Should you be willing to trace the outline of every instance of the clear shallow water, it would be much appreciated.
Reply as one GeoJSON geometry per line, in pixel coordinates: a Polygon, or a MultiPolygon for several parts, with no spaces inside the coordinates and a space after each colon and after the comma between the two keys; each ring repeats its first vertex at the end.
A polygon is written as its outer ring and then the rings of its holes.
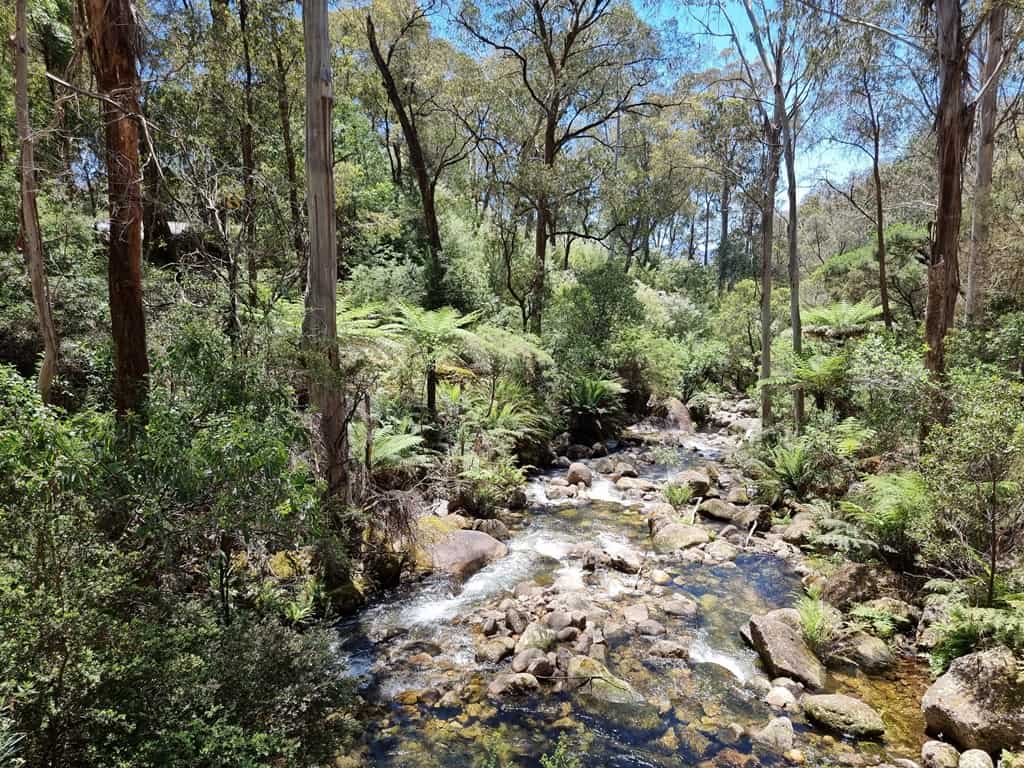
{"type": "MultiPolygon", "coordinates": [[[[554,586],[562,593],[599,594],[605,600],[637,601],[637,578],[602,569],[586,575],[573,548],[594,541],[611,554],[646,550],[647,526],[640,504],[624,505],[610,480],[598,478],[587,500],[550,503],[543,493],[543,477],[532,482],[528,492],[534,506],[526,527],[513,533],[508,556],[483,569],[457,588],[440,576],[406,586],[339,627],[338,655],[358,681],[367,704],[364,764],[384,766],[535,766],[565,733],[586,756],[586,766],[661,766],[736,765],[754,750],[741,728],[761,726],[774,715],[751,686],[764,676],[755,653],[743,644],[738,631],[751,614],[791,605],[800,588],[799,578],[779,558],[742,553],[733,564],[714,566],[683,564],[669,557],[648,564],[667,570],[674,579],[658,591],[662,600],[677,591],[695,599],[701,608],[696,619],[679,619],[655,614],[673,636],[689,643],[689,659],[661,659],[648,655],[649,642],[632,637],[609,638],[608,669],[644,695],[646,705],[607,705],[585,696],[551,692],[494,702],[486,699],[486,686],[509,662],[493,667],[475,661],[475,631],[464,619],[485,606],[493,607],[523,580],[554,586]],[[436,706],[441,695],[452,688],[459,690],[458,706],[436,706]]],[[[852,691],[871,703],[889,701],[901,680],[835,679],[832,687],[852,691]]],[[[899,723],[894,754],[914,755],[923,739],[911,715],[899,723]]],[[[662,480],[695,460],[691,453],[679,451],[679,465],[641,466],[641,476],[662,480]]],[[[775,765],[780,759],[758,750],[760,765],[775,765]]],[[[806,732],[812,750],[820,737],[806,732]]]]}

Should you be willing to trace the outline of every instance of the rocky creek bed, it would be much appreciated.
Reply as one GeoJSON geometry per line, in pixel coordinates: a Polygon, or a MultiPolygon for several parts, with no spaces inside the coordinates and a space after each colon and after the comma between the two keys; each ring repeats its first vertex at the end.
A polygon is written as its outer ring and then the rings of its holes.
{"type": "MultiPolygon", "coordinates": [[[[825,670],[804,647],[791,609],[810,570],[799,547],[779,533],[749,535],[749,528],[765,511],[747,504],[743,478],[727,464],[741,437],[727,433],[721,435],[649,434],[610,456],[578,462],[536,476],[529,485],[527,510],[507,518],[506,546],[475,559],[489,562],[457,584],[440,572],[406,586],[339,626],[338,652],[366,700],[364,752],[353,760],[379,766],[472,766],[490,752],[513,766],[536,765],[563,733],[570,734],[594,766],[911,765],[926,739],[920,701],[929,681],[922,661],[898,656],[875,675],[850,666],[840,672],[825,670]],[[661,491],[668,480],[692,485],[696,497],[714,499],[679,511],[666,504],[661,491]]],[[[451,514],[457,531],[471,523],[451,514]]]]}

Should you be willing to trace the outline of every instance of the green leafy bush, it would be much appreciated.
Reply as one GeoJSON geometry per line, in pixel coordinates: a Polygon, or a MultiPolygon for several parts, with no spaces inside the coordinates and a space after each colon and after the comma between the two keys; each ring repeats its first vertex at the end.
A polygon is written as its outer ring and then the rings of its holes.
{"type": "Polygon", "coordinates": [[[918,472],[908,472],[866,476],[864,481],[866,488],[860,504],[849,501],[842,502],[840,507],[844,514],[851,518],[878,547],[882,554],[894,561],[898,565],[905,568],[912,566],[919,548],[918,539],[921,531],[929,524],[928,519],[931,513],[931,502],[924,479],[918,472]]]}
{"type": "Polygon", "coordinates": [[[561,412],[566,417],[570,434],[577,441],[588,445],[596,441],[615,435],[622,424],[625,417],[622,400],[626,390],[618,381],[580,376],[570,382],[561,395],[561,412]]]}
{"type": "Polygon", "coordinates": [[[796,607],[799,614],[801,631],[805,641],[814,653],[821,658],[827,658],[841,635],[842,614],[822,599],[819,592],[812,590],[798,599],[796,607]]]}

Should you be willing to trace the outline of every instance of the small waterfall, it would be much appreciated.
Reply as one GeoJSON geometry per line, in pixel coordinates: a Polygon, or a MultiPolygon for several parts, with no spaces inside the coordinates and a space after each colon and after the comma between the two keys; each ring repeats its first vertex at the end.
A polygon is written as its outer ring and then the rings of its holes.
{"type": "Polygon", "coordinates": [[[689,652],[690,661],[696,664],[711,664],[723,668],[732,674],[739,682],[744,683],[756,675],[756,669],[752,660],[749,656],[731,653],[714,648],[709,644],[706,632],[700,631],[691,644],[689,652]]]}

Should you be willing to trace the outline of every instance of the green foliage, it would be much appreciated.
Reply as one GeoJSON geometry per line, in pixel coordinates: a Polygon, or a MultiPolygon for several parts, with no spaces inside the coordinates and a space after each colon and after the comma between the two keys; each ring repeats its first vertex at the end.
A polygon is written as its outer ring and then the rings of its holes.
{"type": "Polygon", "coordinates": [[[678,509],[684,507],[691,501],[693,493],[691,486],[680,486],[671,484],[664,487],[663,492],[667,502],[678,509]]]}
{"type": "Polygon", "coordinates": [[[802,440],[792,439],[767,449],[766,458],[754,460],[754,468],[758,476],[759,489],[762,495],[776,503],[785,498],[792,498],[798,501],[806,501],[817,479],[817,469],[814,457],[802,440]]]}
{"type": "Polygon", "coordinates": [[[561,396],[561,411],[568,421],[569,430],[574,439],[588,444],[615,435],[623,420],[624,416],[621,397],[626,393],[626,389],[616,381],[605,379],[595,379],[584,376],[580,376],[569,383],[561,396]]]}
{"type": "Polygon", "coordinates": [[[866,490],[859,504],[849,501],[842,502],[840,506],[845,515],[856,523],[859,528],[875,543],[883,555],[893,560],[902,567],[912,567],[918,548],[918,535],[929,523],[932,506],[924,479],[918,472],[907,472],[868,476],[864,479],[866,490]]]}
{"type": "Polygon", "coordinates": [[[819,409],[824,410],[829,400],[835,403],[845,401],[844,391],[847,377],[847,360],[843,354],[828,355],[814,354],[808,357],[798,358],[790,373],[794,384],[801,386],[813,399],[819,409]]]}
{"type": "Polygon", "coordinates": [[[922,471],[935,510],[921,536],[922,557],[929,564],[941,564],[944,569],[960,576],[983,576],[988,583],[985,600],[990,606],[996,597],[997,583],[1008,568],[1006,542],[1018,541],[1024,530],[1019,511],[1024,503],[1024,485],[1021,481],[1024,464],[1024,387],[981,370],[956,372],[951,375],[949,390],[953,404],[948,423],[934,426],[928,436],[922,471]]]}
{"type": "Polygon", "coordinates": [[[554,750],[551,753],[541,756],[540,761],[542,768],[582,768],[582,761],[578,752],[568,737],[563,733],[559,738],[554,750]]]}
{"type": "Polygon", "coordinates": [[[840,337],[864,331],[867,325],[880,317],[882,310],[870,301],[866,300],[853,304],[843,301],[831,305],[807,308],[803,309],[803,321],[809,330],[820,330],[823,335],[840,337]]]}
{"type": "Polygon", "coordinates": [[[930,652],[930,664],[933,674],[938,675],[944,673],[951,662],[961,656],[966,655],[989,645],[1003,645],[1018,652],[1024,651],[1024,599],[1010,601],[1007,608],[981,608],[959,607],[954,609],[949,620],[939,627],[939,640],[930,652]]]}
{"type": "Polygon", "coordinates": [[[849,613],[850,617],[872,634],[880,638],[888,640],[895,634],[899,623],[896,617],[883,609],[863,604],[853,606],[849,613]]]}
{"type": "Polygon", "coordinates": [[[798,599],[796,606],[799,615],[801,632],[809,648],[820,658],[827,658],[841,634],[842,614],[822,599],[819,592],[812,590],[798,599]]]}

